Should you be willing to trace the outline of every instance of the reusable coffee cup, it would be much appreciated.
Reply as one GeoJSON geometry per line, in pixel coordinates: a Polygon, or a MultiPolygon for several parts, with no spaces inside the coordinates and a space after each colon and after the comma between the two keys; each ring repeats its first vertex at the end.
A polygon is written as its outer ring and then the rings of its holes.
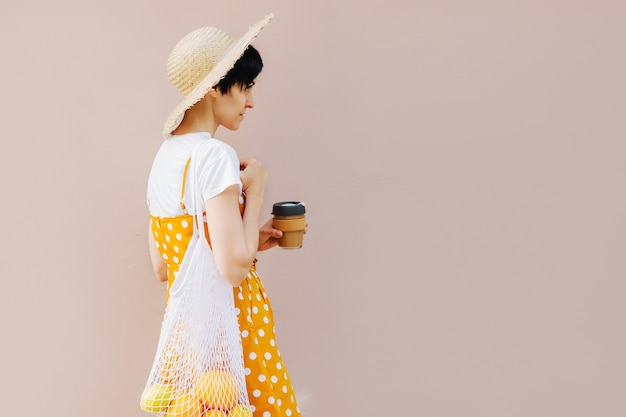
{"type": "Polygon", "coordinates": [[[306,226],[305,207],[303,203],[294,201],[285,201],[273,204],[272,214],[273,216],[273,228],[283,231],[283,235],[278,241],[278,246],[282,248],[301,248],[303,244],[303,240],[304,230],[306,226]]]}

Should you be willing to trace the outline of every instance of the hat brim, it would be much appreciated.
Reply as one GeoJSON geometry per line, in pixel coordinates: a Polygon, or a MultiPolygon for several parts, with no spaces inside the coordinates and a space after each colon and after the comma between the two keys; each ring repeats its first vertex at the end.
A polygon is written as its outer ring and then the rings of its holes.
{"type": "Polygon", "coordinates": [[[233,67],[251,43],[265,26],[269,24],[274,15],[270,13],[263,19],[252,25],[244,35],[240,37],[224,56],[198,85],[175,107],[166,120],[163,131],[163,137],[168,138],[181,122],[187,109],[191,108],[194,104],[201,100],[211,88],[221,81],[233,67]]]}

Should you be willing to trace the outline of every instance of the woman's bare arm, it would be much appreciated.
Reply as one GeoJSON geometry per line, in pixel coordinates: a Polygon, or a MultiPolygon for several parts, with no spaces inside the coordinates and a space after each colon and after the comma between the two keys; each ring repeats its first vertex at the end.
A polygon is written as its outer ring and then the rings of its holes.
{"type": "Polygon", "coordinates": [[[205,205],[208,227],[210,231],[211,243],[217,267],[223,277],[234,286],[238,286],[245,279],[258,251],[259,241],[259,222],[262,205],[262,192],[255,192],[249,189],[246,193],[246,204],[243,219],[239,212],[239,189],[237,185],[232,185],[216,196],[206,201],[205,205]]]}

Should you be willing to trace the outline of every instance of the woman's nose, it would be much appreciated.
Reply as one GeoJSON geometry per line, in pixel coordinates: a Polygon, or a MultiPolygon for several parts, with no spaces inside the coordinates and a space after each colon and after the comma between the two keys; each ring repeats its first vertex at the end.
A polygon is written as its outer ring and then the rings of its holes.
{"type": "Polygon", "coordinates": [[[253,97],[251,93],[249,93],[246,100],[246,108],[254,108],[254,102],[253,97]]]}

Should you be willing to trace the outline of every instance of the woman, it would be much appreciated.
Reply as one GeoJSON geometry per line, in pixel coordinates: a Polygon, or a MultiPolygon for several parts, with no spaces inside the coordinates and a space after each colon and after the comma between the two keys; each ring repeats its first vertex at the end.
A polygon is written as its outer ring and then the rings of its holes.
{"type": "Polygon", "coordinates": [[[249,44],[273,16],[269,15],[236,40],[217,28],[200,28],[188,34],[176,46],[168,59],[168,76],[173,85],[186,96],[167,119],[163,132],[166,139],[155,157],[148,183],[148,201],[151,217],[149,237],[151,259],[158,278],[168,283],[168,296],[192,233],[192,217],[186,207],[192,207],[191,196],[185,195],[184,188],[188,173],[186,168],[192,151],[198,144],[202,145],[195,154],[200,171],[197,181],[203,199],[210,244],[217,268],[222,276],[234,287],[234,297],[243,346],[247,392],[256,417],[300,416],[290,380],[276,345],[271,307],[255,268],[256,252],[274,247],[283,233],[271,227],[271,218],[259,229],[260,219],[267,173],[262,164],[254,159],[239,160],[233,148],[213,136],[220,126],[236,131],[244,119],[247,110],[254,108],[253,87],[263,65],[259,52],[249,44]]]}

